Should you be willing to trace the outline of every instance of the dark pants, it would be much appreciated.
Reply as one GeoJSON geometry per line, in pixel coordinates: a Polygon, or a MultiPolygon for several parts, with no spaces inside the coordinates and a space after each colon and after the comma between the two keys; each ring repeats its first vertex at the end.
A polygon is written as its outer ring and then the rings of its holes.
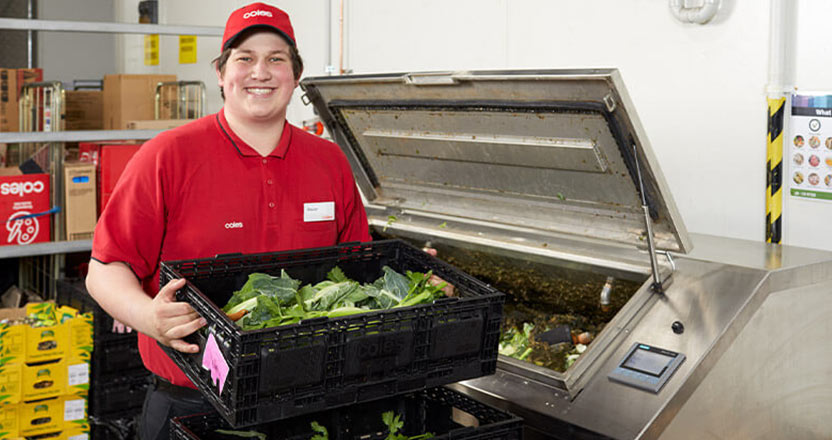
{"type": "Polygon", "coordinates": [[[214,411],[213,406],[206,400],[202,396],[198,390],[173,385],[163,379],[154,376],[154,382],[148,389],[144,403],[143,410],[139,423],[138,431],[140,440],[169,440],[171,418],[214,411]]]}

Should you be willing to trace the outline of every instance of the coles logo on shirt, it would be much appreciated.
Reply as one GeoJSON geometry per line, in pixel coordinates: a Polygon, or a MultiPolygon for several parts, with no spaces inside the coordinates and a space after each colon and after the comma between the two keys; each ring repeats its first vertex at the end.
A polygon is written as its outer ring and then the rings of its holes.
{"type": "Polygon", "coordinates": [[[241,222],[229,222],[224,225],[225,229],[239,229],[243,228],[243,223],[241,222]]]}

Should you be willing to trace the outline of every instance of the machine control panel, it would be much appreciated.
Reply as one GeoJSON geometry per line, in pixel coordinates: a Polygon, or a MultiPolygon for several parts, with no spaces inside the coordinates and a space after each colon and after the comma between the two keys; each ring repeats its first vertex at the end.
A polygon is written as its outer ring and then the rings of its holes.
{"type": "Polygon", "coordinates": [[[611,380],[656,393],[660,390],[685,359],[685,355],[645,344],[636,342],[630,349],[619,364],[608,376],[611,380]]]}

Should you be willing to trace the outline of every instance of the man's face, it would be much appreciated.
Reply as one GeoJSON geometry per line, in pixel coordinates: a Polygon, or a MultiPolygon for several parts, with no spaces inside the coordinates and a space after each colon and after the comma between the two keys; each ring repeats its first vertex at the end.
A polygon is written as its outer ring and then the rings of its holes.
{"type": "Polygon", "coordinates": [[[218,85],[223,88],[225,96],[225,111],[234,117],[252,122],[276,122],[285,117],[287,107],[294,89],[299,83],[294,79],[288,43],[274,32],[262,31],[249,36],[233,49],[223,72],[217,71],[218,85]]]}

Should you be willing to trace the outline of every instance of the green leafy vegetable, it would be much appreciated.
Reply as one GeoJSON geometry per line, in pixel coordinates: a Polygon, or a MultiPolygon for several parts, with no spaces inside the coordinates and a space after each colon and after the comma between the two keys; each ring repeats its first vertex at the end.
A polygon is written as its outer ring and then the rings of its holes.
{"type": "Polygon", "coordinates": [[[532,351],[530,340],[531,333],[534,328],[533,324],[527,322],[523,324],[523,330],[521,331],[513,327],[509,329],[502,334],[498,349],[499,354],[516,358],[523,361],[532,351]]]}
{"type": "Polygon", "coordinates": [[[267,436],[265,434],[254,431],[239,431],[220,429],[214,431],[219,434],[236,436],[243,438],[255,438],[259,440],[267,440],[267,436]]]}
{"type": "Polygon", "coordinates": [[[415,436],[408,436],[398,433],[403,428],[404,423],[401,419],[400,415],[396,414],[392,411],[388,411],[382,414],[382,421],[388,429],[388,435],[385,440],[420,440],[429,439],[436,436],[432,433],[426,433],[415,436]]]}
{"type": "Polygon", "coordinates": [[[387,222],[383,228],[383,231],[381,232],[386,232],[387,228],[393,224],[394,222],[398,221],[398,218],[397,217],[393,215],[389,215],[388,218],[387,222]]]}
{"type": "Polygon", "coordinates": [[[446,284],[433,285],[429,281],[433,272],[424,273],[407,271],[405,276],[387,266],[383,266],[383,275],[372,283],[362,284],[348,278],[339,267],[334,267],[327,275],[327,279],[318,283],[302,285],[282,270],[280,278],[260,273],[252,273],[243,287],[234,293],[223,309],[228,315],[234,315],[235,322],[244,330],[261,329],[296,323],[302,320],[324,317],[334,318],[376,310],[382,310],[428,303],[445,295],[442,289],[446,284]]]}
{"type": "Polygon", "coordinates": [[[309,439],[311,440],[328,440],[328,432],[326,428],[314,421],[311,424],[312,430],[317,434],[309,439]]]}

